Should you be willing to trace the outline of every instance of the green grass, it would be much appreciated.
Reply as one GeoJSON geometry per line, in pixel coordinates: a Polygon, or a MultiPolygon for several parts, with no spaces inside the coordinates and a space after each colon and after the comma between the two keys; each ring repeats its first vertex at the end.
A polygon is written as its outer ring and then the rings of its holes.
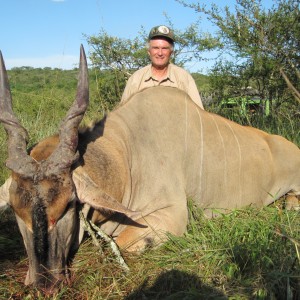
{"type": "MultiPolygon", "coordinates": [[[[105,246],[105,257],[101,256],[89,238],[81,246],[72,265],[72,278],[70,286],[64,286],[58,294],[49,299],[208,299],[300,299],[300,250],[297,244],[300,240],[300,212],[281,210],[281,203],[261,209],[247,208],[210,220],[204,218],[201,210],[196,209],[190,200],[190,223],[184,238],[171,236],[169,241],[157,249],[147,251],[139,256],[122,253],[131,270],[127,275],[116,262],[110,250],[105,246]]],[[[41,139],[56,132],[61,119],[64,115],[75,96],[77,71],[39,70],[10,71],[10,75],[15,111],[30,134],[30,144],[34,144],[41,139]]],[[[20,234],[12,214],[9,210],[0,214],[0,299],[45,299],[37,290],[23,285],[27,270],[28,263],[20,234]]],[[[287,110],[279,110],[267,119],[256,116],[241,117],[234,114],[227,116],[242,124],[253,125],[273,133],[281,134],[300,145],[299,121],[289,114],[287,110]]],[[[99,95],[96,87],[95,80],[91,80],[91,103],[84,120],[85,124],[102,117],[107,106],[99,95]]],[[[6,135],[1,127],[0,132],[0,162],[2,166],[7,156],[6,149],[6,135]]],[[[1,184],[8,175],[7,169],[3,167],[0,173],[1,184]]]]}
{"type": "MultiPolygon", "coordinates": [[[[81,246],[72,266],[72,283],[70,287],[65,286],[53,299],[290,299],[288,293],[293,293],[295,299],[300,296],[300,260],[298,255],[299,247],[291,239],[300,240],[300,223],[299,212],[291,211],[287,212],[276,206],[259,209],[250,208],[234,211],[230,214],[209,220],[203,216],[202,211],[193,207],[190,201],[190,222],[187,232],[184,237],[178,237],[170,236],[170,240],[158,249],[150,250],[139,256],[123,253],[125,259],[131,270],[127,275],[115,261],[113,255],[109,249],[105,247],[105,256],[100,255],[99,250],[89,239],[81,246]],[[283,238],[276,232],[284,232],[288,238],[283,238]]],[[[25,288],[22,283],[25,276],[26,259],[20,262],[4,271],[0,293],[4,299],[43,299],[35,289],[25,288]]]]}

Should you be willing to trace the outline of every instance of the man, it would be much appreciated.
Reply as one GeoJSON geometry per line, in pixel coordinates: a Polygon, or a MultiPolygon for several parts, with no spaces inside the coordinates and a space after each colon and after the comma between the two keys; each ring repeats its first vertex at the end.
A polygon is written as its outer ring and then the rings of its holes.
{"type": "Polygon", "coordinates": [[[148,43],[148,52],[151,62],[152,63],[137,71],[129,78],[121,99],[121,103],[130,98],[131,95],[145,88],[160,85],[174,87],[184,90],[201,109],[204,109],[195,81],[189,73],[183,69],[171,63],[170,62],[170,58],[173,52],[174,46],[174,34],[167,26],[161,25],[152,28],[149,34],[148,43]]]}

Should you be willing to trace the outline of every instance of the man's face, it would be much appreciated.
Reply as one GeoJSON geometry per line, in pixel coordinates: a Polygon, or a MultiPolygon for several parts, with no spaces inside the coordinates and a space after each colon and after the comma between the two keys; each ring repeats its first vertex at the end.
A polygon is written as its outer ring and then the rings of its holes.
{"type": "Polygon", "coordinates": [[[163,39],[152,39],[154,40],[150,40],[149,45],[148,53],[152,62],[152,65],[156,68],[162,68],[166,67],[169,62],[170,57],[173,51],[173,46],[167,40],[163,39]]]}

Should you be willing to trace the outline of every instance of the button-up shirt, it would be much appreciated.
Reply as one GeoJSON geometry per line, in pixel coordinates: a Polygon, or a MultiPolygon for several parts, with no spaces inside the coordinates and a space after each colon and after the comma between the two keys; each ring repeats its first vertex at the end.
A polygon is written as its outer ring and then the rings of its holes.
{"type": "Polygon", "coordinates": [[[202,103],[201,98],[194,80],[190,74],[182,68],[170,63],[168,66],[167,73],[165,78],[161,80],[156,79],[152,72],[151,64],[144,67],[138,70],[134,73],[129,78],[121,99],[121,102],[123,102],[130,98],[132,95],[141,90],[147,88],[160,85],[165,86],[176,87],[186,92],[191,98],[200,108],[204,109],[202,103]]]}

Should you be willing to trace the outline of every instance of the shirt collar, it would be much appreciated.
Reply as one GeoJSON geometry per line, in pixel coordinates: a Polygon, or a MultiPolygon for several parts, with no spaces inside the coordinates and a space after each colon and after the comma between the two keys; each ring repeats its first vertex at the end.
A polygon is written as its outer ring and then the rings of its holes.
{"type": "MultiPolygon", "coordinates": [[[[148,66],[148,67],[144,77],[145,78],[144,81],[147,82],[151,80],[159,81],[153,77],[152,72],[151,64],[149,65],[148,66]]],[[[161,81],[165,81],[170,80],[172,82],[173,82],[172,78],[171,73],[172,64],[170,62],[167,69],[167,76],[161,81]]]]}

